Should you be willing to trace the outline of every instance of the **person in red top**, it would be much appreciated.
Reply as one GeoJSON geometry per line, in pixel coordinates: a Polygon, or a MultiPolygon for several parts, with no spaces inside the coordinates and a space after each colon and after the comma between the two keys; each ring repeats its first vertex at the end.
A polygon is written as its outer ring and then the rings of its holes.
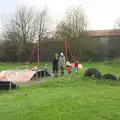
{"type": "Polygon", "coordinates": [[[72,71],[72,66],[68,60],[66,63],[66,65],[68,73],[69,75],[72,71]]]}
{"type": "Polygon", "coordinates": [[[72,71],[72,65],[70,64],[67,65],[68,74],[70,74],[72,71]]]}
{"type": "Polygon", "coordinates": [[[78,72],[78,67],[79,63],[80,62],[76,61],[75,60],[74,65],[76,71],[76,75],[78,72]]]}

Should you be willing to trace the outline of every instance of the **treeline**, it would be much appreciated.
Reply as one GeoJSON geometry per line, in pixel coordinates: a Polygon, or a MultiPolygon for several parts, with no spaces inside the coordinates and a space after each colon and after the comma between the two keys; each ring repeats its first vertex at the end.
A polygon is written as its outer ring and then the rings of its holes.
{"type": "MultiPolygon", "coordinates": [[[[81,60],[87,60],[95,58],[99,58],[98,56],[102,55],[106,52],[103,50],[103,46],[101,42],[92,38],[87,35],[87,28],[88,24],[87,17],[85,13],[83,8],[80,6],[73,6],[68,8],[65,15],[64,19],[61,21],[56,25],[56,29],[52,32],[48,26],[49,26],[49,20],[47,7],[42,10],[35,10],[32,8],[23,5],[14,12],[9,18],[7,22],[3,24],[3,29],[2,31],[0,41],[1,39],[0,46],[0,61],[3,62],[16,62],[20,61],[21,62],[27,62],[32,52],[32,48],[36,48],[37,50],[37,43],[41,42],[40,43],[40,59],[45,61],[50,60],[51,60],[51,54],[54,52],[58,52],[56,53],[63,52],[64,50],[64,40],[68,40],[72,50],[74,58],[75,57],[76,57],[81,60]]],[[[35,53],[33,60],[34,62],[37,58],[37,53],[35,53]]],[[[68,52],[69,58],[70,56],[68,52]]]]}

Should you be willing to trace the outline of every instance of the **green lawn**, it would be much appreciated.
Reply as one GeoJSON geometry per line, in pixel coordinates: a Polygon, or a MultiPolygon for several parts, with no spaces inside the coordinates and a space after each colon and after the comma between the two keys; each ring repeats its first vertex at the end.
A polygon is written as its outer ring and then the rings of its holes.
{"type": "MultiPolygon", "coordinates": [[[[119,65],[113,65],[109,66],[102,63],[86,63],[82,65],[84,65],[84,69],[80,71],[79,75],[74,74],[73,72],[71,76],[67,76],[67,74],[63,77],[54,78],[47,81],[45,83],[27,87],[23,87],[17,90],[15,90],[7,92],[2,92],[1,90],[0,97],[0,120],[120,120],[120,82],[118,81],[106,81],[98,80],[94,78],[83,77],[83,75],[85,68],[94,67],[95,67],[100,69],[102,73],[113,73],[118,76],[120,76],[120,70],[119,65]]],[[[15,68],[15,65],[11,64],[0,64],[1,68],[2,69],[15,68]]],[[[49,63],[48,65],[49,69],[51,69],[49,63]]]]}

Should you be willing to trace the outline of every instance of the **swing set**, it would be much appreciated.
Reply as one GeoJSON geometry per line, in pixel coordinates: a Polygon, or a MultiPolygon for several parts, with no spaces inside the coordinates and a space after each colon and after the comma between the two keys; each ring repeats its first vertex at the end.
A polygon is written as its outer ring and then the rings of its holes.
{"type": "MultiPolygon", "coordinates": [[[[71,64],[74,69],[74,61],[75,61],[70,46],[68,42],[66,39],[64,43],[64,48],[65,48],[65,55],[68,62],[70,62],[68,61],[68,52],[69,52],[72,59],[72,61],[71,61],[72,63],[71,64]],[[68,50],[69,50],[69,51],[68,50]]],[[[78,65],[78,68],[81,68],[82,69],[83,68],[83,65],[81,64],[78,65]]]]}
{"type": "MultiPolygon", "coordinates": [[[[39,68],[40,64],[40,43],[38,43],[37,46],[37,68],[39,68]]],[[[35,54],[35,51],[36,47],[33,47],[31,56],[30,57],[28,63],[29,66],[30,64],[32,59],[35,54]]]]}
{"type": "MultiPolygon", "coordinates": [[[[28,63],[29,66],[30,64],[32,59],[35,53],[35,49],[37,49],[37,63],[36,67],[33,67],[38,70],[40,67],[43,69],[46,69],[46,64],[45,66],[40,66],[40,42],[39,44],[38,42],[37,47],[33,47],[31,56],[30,57],[28,63]]],[[[67,62],[69,58],[68,57],[68,52],[70,54],[72,67],[74,67],[74,59],[72,51],[68,42],[68,40],[65,40],[64,43],[64,51],[67,62]]],[[[83,68],[83,65],[81,64],[79,64],[79,68],[83,68]]]]}
{"type": "MultiPolygon", "coordinates": [[[[25,66],[18,66],[17,68],[23,67],[27,67],[28,69],[28,67],[31,63],[32,59],[35,54],[35,51],[37,54],[37,65],[32,69],[36,69],[37,70],[41,68],[43,69],[46,68],[46,64],[45,66],[40,65],[40,42],[32,48],[32,52],[30,57],[28,61],[28,64],[25,66]],[[36,50],[37,50],[38,51],[36,51],[36,50]]],[[[67,59],[71,58],[71,63],[73,64],[74,63],[74,59],[72,51],[68,42],[68,40],[65,40],[64,43],[64,50],[63,50],[67,61],[70,61],[67,59]],[[69,57],[69,55],[70,55],[70,56],[69,57]]],[[[82,68],[81,66],[80,68],[82,68]]],[[[72,64],[72,66],[73,66],[73,65],[72,64]]]]}
{"type": "Polygon", "coordinates": [[[68,52],[69,52],[72,59],[71,63],[72,62],[74,62],[74,59],[73,54],[71,50],[70,46],[67,40],[66,39],[64,43],[65,55],[65,56],[68,61],[68,52]]]}
{"type": "MultiPolygon", "coordinates": [[[[33,57],[35,54],[35,49],[37,49],[37,68],[41,67],[40,66],[40,42],[39,44],[38,42],[37,47],[33,47],[31,55],[29,59],[28,64],[29,66],[31,63],[31,61],[33,57]]],[[[68,52],[69,52],[72,59],[71,63],[72,62],[74,62],[74,58],[69,44],[67,40],[65,40],[64,43],[64,51],[66,59],[68,60],[68,52]]]]}

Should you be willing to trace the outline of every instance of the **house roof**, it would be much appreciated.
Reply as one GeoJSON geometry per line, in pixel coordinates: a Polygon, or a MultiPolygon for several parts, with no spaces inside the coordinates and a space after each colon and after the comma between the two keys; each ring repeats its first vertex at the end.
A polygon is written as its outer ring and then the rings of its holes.
{"type": "MultiPolygon", "coordinates": [[[[120,36],[120,29],[115,29],[111,30],[87,30],[87,35],[92,37],[96,37],[107,36],[120,36]]],[[[42,42],[40,43],[49,42],[56,42],[60,40],[50,39],[49,40],[47,39],[39,42],[42,42]]]]}
{"type": "Polygon", "coordinates": [[[95,37],[100,36],[120,36],[120,29],[116,29],[118,30],[88,30],[87,32],[89,36],[97,36],[95,37]]]}

